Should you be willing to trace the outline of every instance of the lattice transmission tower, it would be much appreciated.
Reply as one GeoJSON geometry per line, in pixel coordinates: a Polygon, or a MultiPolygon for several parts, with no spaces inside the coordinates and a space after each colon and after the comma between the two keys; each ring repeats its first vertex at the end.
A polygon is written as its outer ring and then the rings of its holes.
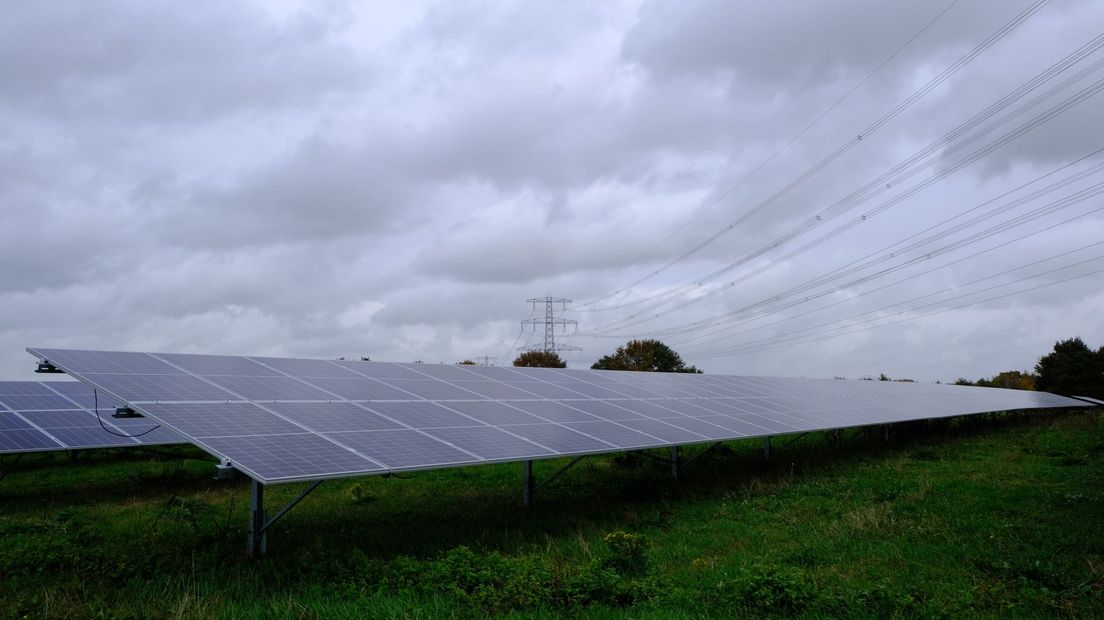
{"type": "Polygon", "coordinates": [[[544,318],[532,318],[521,321],[523,328],[530,326],[535,334],[539,325],[544,325],[544,340],[543,345],[534,345],[527,347],[519,348],[520,351],[541,351],[546,352],[581,351],[581,348],[567,345],[557,345],[555,341],[555,328],[560,325],[562,333],[566,334],[569,327],[577,331],[577,321],[563,318],[556,315],[555,311],[557,304],[562,312],[572,300],[547,296],[549,297],[527,299],[526,301],[532,304],[535,311],[538,304],[544,304],[545,308],[544,318]]]}

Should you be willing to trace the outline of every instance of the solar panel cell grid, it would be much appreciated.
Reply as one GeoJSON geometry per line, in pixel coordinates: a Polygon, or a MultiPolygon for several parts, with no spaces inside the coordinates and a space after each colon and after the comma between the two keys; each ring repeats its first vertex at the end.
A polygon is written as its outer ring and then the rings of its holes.
{"type": "MultiPolygon", "coordinates": [[[[0,383],[0,395],[12,395],[35,394],[44,395],[55,394],[52,390],[41,382],[21,381],[4,381],[0,383]]],[[[78,383],[70,383],[67,385],[75,385],[80,386],[86,390],[90,390],[84,384],[78,383]]],[[[64,382],[57,382],[61,384],[64,382]]]]}
{"type": "Polygon", "coordinates": [[[544,420],[517,408],[503,403],[493,402],[451,402],[444,405],[449,409],[454,410],[467,416],[489,425],[525,424],[546,422],[544,420]]]}
{"type": "Polygon", "coordinates": [[[385,381],[388,385],[413,395],[417,398],[433,400],[470,400],[483,398],[478,394],[445,382],[428,379],[414,380],[405,380],[394,379],[385,381]]]}
{"type": "Polygon", "coordinates": [[[551,424],[528,424],[522,425],[503,426],[503,429],[562,454],[567,454],[591,452],[605,452],[617,447],[615,444],[605,442],[561,425],[551,424]]]}
{"type": "Polygon", "coordinates": [[[189,436],[199,438],[277,434],[287,434],[307,432],[304,428],[250,403],[186,403],[182,404],[144,404],[141,409],[150,415],[189,436]]]}
{"type": "Polygon", "coordinates": [[[383,466],[340,446],[318,435],[309,433],[209,438],[202,443],[222,455],[232,455],[233,464],[262,479],[293,479],[314,476],[321,468],[331,476],[385,471],[383,466]]]}
{"type": "MultiPolygon", "coordinates": [[[[53,381],[49,382],[0,382],[0,396],[20,409],[11,412],[0,404],[0,434],[7,434],[5,439],[0,439],[0,453],[68,449],[94,448],[181,443],[185,439],[165,427],[136,439],[116,436],[139,433],[156,426],[160,423],[139,419],[126,422],[135,422],[134,426],[124,426],[123,421],[112,418],[113,405],[101,411],[104,425],[111,431],[102,428],[92,408],[92,389],[84,383],[53,381]],[[88,407],[80,407],[87,401],[88,407]]],[[[111,403],[111,399],[105,397],[101,401],[111,403]]]]}
{"type": "Polygon", "coordinates": [[[301,381],[285,377],[259,376],[211,376],[205,378],[225,389],[249,400],[263,401],[282,400],[320,400],[330,399],[334,397],[328,393],[301,381]]]}
{"type": "Polygon", "coordinates": [[[334,433],[324,435],[365,454],[371,454],[373,459],[378,460],[389,468],[413,468],[475,463],[480,462],[480,458],[449,445],[443,441],[413,430],[383,430],[334,433]]]}
{"type": "Polygon", "coordinates": [[[43,432],[35,429],[16,429],[0,431],[0,451],[7,452],[36,451],[58,449],[64,446],[46,436],[43,432]]]}
{"type": "Polygon", "coordinates": [[[13,412],[0,410],[0,431],[21,429],[25,430],[33,427],[25,420],[13,412]]]}
{"type": "Polygon", "coordinates": [[[249,359],[288,376],[303,378],[324,377],[342,377],[349,378],[362,376],[345,367],[340,364],[326,360],[279,358],[252,357],[249,359]]]}
{"type": "Polygon", "coordinates": [[[82,410],[71,410],[69,411],[25,411],[21,414],[35,426],[45,429],[58,428],[93,427],[99,428],[99,423],[92,413],[82,410]]]}
{"type": "Polygon", "coordinates": [[[622,407],[618,406],[621,401],[608,402],[600,401],[574,401],[569,404],[575,408],[580,410],[599,419],[616,421],[636,419],[643,419],[647,417],[642,414],[634,412],[622,407]]]}
{"type": "Polygon", "coordinates": [[[234,376],[281,376],[280,372],[243,357],[208,355],[180,354],[155,354],[157,358],[165,361],[192,374],[203,376],[227,375],[234,376]]]}
{"type": "Polygon", "coordinates": [[[199,378],[186,375],[173,376],[169,375],[107,374],[89,373],[82,375],[89,381],[129,402],[180,401],[217,401],[240,400],[238,397],[199,378]]]}
{"type": "MultiPolygon", "coordinates": [[[[1074,406],[1070,400],[1050,395],[930,385],[596,371],[565,369],[536,369],[210,356],[164,355],[170,366],[150,355],[50,350],[52,361],[82,380],[125,398],[149,416],[145,428],[156,420],[184,431],[206,449],[227,457],[262,482],[276,482],[343,475],[567,455],[789,433],[927,417],[1039,406],[1074,406]],[[312,450],[301,448],[309,440],[312,450]]],[[[59,426],[95,433],[93,426],[59,426]]],[[[84,423],[96,422],[86,410],[84,423]]]]}
{"type": "Polygon", "coordinates": [[[385,384],[378,380],[367,378],[338,378],[312,378],[307,380],[313,385],[340,398],[351,400],[415,400],[416,396],[385,384]]]}
{"type": "Polygon", "coordinates": [[[507,459],[514,460],[546,457],[555,455],[554,452],[500,429],[489,427],[464,427],[447,429],[431,429],[426,432],[439,439],[450,443],[485,460],[500,460],[507,459]]]}
{"type": "Polygon", "coordinates": [[[344,402],[327,402],[325,403],[275,403],[267,405],[269,409],[295,422],[319,432],[366,430],[379,430],[403,428],[399,424],[374,413],[356,404],[344,402]]]}
{"type": "Polygon", "coordinates": [[[565,424],[567,427],[593,437],[622,448],[629,449],[665,445],[665,441],[615,423],[603,421],[565,424]]]}
{"type": "Polygon", "coordinates": [[[554,401],[520,401],[512,403],[512,405],[545,421],[560,423],[593,421],[599,419],[592,415],[583,412],[565,403],[554,401]]]}
{"type": "Polygon", "coordinates": [[[538,396],[514,386],[499,382],[482,380],[478,381],[469,381],[465,380],[452,382],[453,384],[466,390],[468,390],[485,399],[503,400],[520,399],[531,399],[538,398],[538,396]]]}
{"type": "Polygon", "coordinates": [[[467,417],[458,412],[452,411],[443,406],[429,402],[411,402],[407,403],[365,403],[365,407],[401,424],[411,428],[433,428],[467,426],[483,426],[482,422],[467,417]]]}

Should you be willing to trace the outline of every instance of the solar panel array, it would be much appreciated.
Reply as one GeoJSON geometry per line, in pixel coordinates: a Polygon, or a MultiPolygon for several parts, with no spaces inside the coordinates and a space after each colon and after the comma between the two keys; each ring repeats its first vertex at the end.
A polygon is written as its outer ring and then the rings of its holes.
{"type": "Polygon", "coordinates": [[[100,421],[96,414],[96,396],[91,387],[80,382],[66,381],[43,382],[25,381],[0,382],[0,454],[74,449],[120,447],[184,443],[185,438],[164,427],[149,431],[159,423],[140,418],[116,419],[111,416],[121,403],[105,395],[98,398],[100,421]],[[143,433],[141,437],[124,437],[143,433]]]}
{"type": "Polygon", "coordinates": [[[858,426],[1004,410],[1087,406],[1084,402],[1044,393],[970,387],[905,383],[552,369],[538,369],[152,353],[27,349],[34,354],[165,424],[260,482],[273,483],[619,451],[858,426]]]}

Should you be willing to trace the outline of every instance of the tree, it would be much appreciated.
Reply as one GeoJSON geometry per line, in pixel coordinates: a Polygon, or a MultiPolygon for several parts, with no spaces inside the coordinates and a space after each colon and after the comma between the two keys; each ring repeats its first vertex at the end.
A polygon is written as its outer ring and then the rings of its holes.
{"type": "Polygon", "coordinates": [[[556,352],[534,351],[527,351],[520,354],[513,362],[513,366],[521,367],[565,368],[566,364],[556,352]]]}
{"type": "Polygon", "coordinates": [[[1037,389],[1065,395],[1104,398],[1104,348],[1095,352],[1090,349],[1078,336],[1067,340],[1056,342],[1053,351],[1039,359],[1035,367],[1038,378],[1036,382],[1037,389]]]}
{"type": "Polygon", "coordinates": [[[1024,371],[1004,371],[989,379],[982,378],[973,384],[984,387],[990,387],[1025,390],[1035,390],[1038,377],[1031,373],[1024,371]]]}
{"type": "Polygon", "coordinates": [[[468,359],[466,359],[458,363],[458,365],[477,365],[475,361],[468,359]]]}
{"type": "Polygon", "coordinates": [[[592,365],[591,369],[610,370],[625,370],[663,372],[702,373],[695,367],[686,365],[679,355],[668,346],[657,340],[632,340],[620,347],[611,355],[604,356],[592,365]]]}

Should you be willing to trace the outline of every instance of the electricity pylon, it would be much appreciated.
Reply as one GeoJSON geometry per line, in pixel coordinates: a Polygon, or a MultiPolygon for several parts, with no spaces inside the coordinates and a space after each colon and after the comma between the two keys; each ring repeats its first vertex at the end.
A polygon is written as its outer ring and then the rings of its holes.
{"type": "Polygon", "coordinates": [[[520,348],[521,351],[527,350],[549,352],[572,351],[581,351],[581,348],[567,345],[557,345],[555,341],[555,328],[559,325],[562,329],[562,333],[566,333],[569,325],[573,330],[577,330],[577,321],[558,317],[555,313],[555,306],[559,305],[561,310],[566,310],[566,306],[572,300],[560,298],[549,297],[533,298],[525,300],[533,305],[535,311],[538,304],[545,304],[545,313],[543,318],[532,318],[521,321],[523,328],[530,326],[535,334],[538,325],[544,325],[544,340],[543,345],[534,345],[527,348],[520,348]]]}

